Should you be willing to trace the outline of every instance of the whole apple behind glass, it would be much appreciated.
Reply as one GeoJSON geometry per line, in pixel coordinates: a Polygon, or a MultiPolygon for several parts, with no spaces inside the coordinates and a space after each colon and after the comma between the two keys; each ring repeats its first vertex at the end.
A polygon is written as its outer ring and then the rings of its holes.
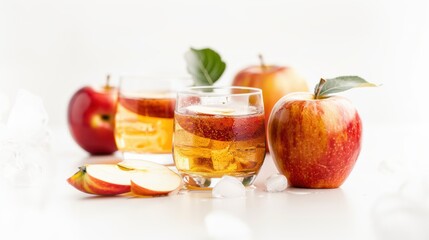
{"type": "Polygon", "coordinates": [[[262,55],[259,55],[260,65],[252,66],[246,68],[238,72],[233,81],[232,86],[242,86],[253,87],[262,89],[265,114],[265,125],[267,125],[270,114],[276,102],[285,95],[292,92],[303,92],[308,91],[308,87],[306,81],[300,76],[297,73],[293,68],[285,66],[269,65],[265,65],[262,55]]]}
{"type": "Polygon", "coordinates": [[[99,88],[88,86],[83,87],[76,92],[72,97],[68,106],[68,124],[71,135],[78,145],[90,154],[97,155],[111,154],[117,150],[117,149],[114,137],[114,118],[117,99],[117,89],[109,85],[110,76],[107,76],[105,86],[99,88]]]}
{"type": "Polygon", "coordinates": [[[362,122],[357,111],[351,102],[344,97],[336,96],[330,96],[329,94],[346,90],[355,87],[376,86],[358,77],[341,77],[327,81],[323,79],[316,87],[314,94],[308,93],[295,93],[289,94],[280,99],[274,107],[268,122],[268,141],[270,152],[278,170],[287,177],[290,186],[308,188],[336,188],[342,185],[352,170],[361,150],[362,122]]]}

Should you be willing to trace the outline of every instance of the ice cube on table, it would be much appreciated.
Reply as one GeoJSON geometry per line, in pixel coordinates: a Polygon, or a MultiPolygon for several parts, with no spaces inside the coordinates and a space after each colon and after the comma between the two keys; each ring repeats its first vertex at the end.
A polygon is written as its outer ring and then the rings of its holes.
{"type": "Polygon", "coordinates": [[[421,204],[415,202],[414,199],[409,199],[397,193],[392,193],[394,194],[384,195],[378,199],[372,209],[373,222],[381,239],[428,239],[429,233],[429,228],[426,226],[429,221],[428,211],[429,209],[421,204]]]}
{"type": "Polygon", "coordinates": [[[224,240],[233,239],[248,240],[253,239],[252,234],[252,230],[248,224],[240,218],[228,212],[215,210],[210,212],[205,216],[204,221],[208,235],[209,239],[216,240],[224,240]]]}
{"type": "Polygon", "coordinates": [[[212,190],[212,196],[216,198],[230,198],[241,197],[245,196],[245,188],[243,184],[236,178],[229,176],[223,176],[221,179],[215,186],[212,190]]]}
{"type": "Polygon", "coordinates": [[[49,137],[49,133],[47,129],[48,119],[48,115],[43,105],[43,102],[41,98],[25,90],[19,90],[14,103],[11,108],[6,124],[9,137],[19,142],[26,142],[34,144],[38,144],[46,141],[49,137]]]}
{"type": "Polygon", "coordinates": [[[8,138],[7,130],[6,125],[1,122],[0,123],[0,144],[4,144],[2,143],[5,142],[8,138]]]}
{"type": "Polygon", "coordinates": [[[0,93],[0,124],[2,123],[5,116],[9,109],[10,105],[8,96],[2,93],[0,93]]]}
{"type": "Polygon", "coordinates": [[[50,131],[48,127],[48,116],[43,105],[42,99],[24,90],[20,90],[17,95],[16,99],[9,112],[9,116],[6,116],[6,124],[0,118],[0,184],[5,184],[9,186],[20,186],[27,187],[40,185],[46,180],[48,164],[50,157],[50,131]]]}
{"type": "Polygon", "coordinates": [[[277,173],[270,176],[270,177],[266,179],[265,183],[266,189],[266,191],[271,192],[279,192],[284,191],[287,187],[287,180],[285,176],[277,173]]]}
{"type": "Polygon", "coordinates": [[[2,143],[0,147],[0,179],[2,183],[11,186],[27,187],[32,186],[38,186],[44,182],[47,175],[48,162],[50,157],[49,152],[42,148],[35,146],[30,146],[17,143],[2,143]]]}

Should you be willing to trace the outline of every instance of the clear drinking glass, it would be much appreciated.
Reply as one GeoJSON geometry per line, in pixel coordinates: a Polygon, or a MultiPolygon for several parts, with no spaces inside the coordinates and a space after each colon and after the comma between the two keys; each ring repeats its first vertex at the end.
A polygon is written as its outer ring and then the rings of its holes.
{"type": "Polygon", "coordinates": [[[163,164],[172,164],[173,160],[171,155],[172,149],[173,121],[175,104],[176,90],[181,85],[182,79],[172,77],[128,76],[120,78],[118,101],[117,109],[115,119],[115,138],[118,149],[123,153],[124,159],[141,159],[148,160],[163,164]]]}
{"type": "Polygon", "coordinates": [[[236,177],[246,186],[251,185],[262,165],[265,157],[265,138],[264,111],[262,93],[261,89],[242,87],[192,87],[178,93],[176,102],[173,143],[173,155],[175,164],[185,183],[188,188],[211,188],[225,175],[236,177]]]}

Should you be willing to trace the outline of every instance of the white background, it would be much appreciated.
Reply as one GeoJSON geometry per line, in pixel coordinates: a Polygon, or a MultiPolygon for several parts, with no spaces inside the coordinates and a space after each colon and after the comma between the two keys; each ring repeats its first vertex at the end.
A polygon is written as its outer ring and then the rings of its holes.
{"type": "Polygon", "coordinates": [[[374,83],[382,84],[380,88],[352,90],[343,94],[351,99],[358,109],[365,124],[408,124],[425,121],[428,86],[429,26],[429,8],[425,1],[343,0],[308,1],[288,0],[279,1],[269,0],[219,0],[215,1],[193,0],[182,1],[164,0],[155,1],[119,0],[88,1],[84,0],[65,1],[49,0],[0,0],[0,90],[3,107],[5,94],[11,101],[20,87],[43,97],[52,125],[66,126],[66,108],[71,95],[79,88],[86,84],[102,85],[106,73],[112,73],[115,81],[122,73],[186,74],[183,54],[191,46],[198,48],[209,47],[219,51],[229,66],[219,84],[229,84],[237,71],[251,64],[257,64],[257,53],[263,53],[268,63],[292,66],[313,86],[322,77],[333,77],[341,75],[359,75],[374,83]]]}
{"type": "MultiPolygon", "coordinates": [[[[53,157],[46,161],[31,152],[27,160],[38,163],[46,170],[46,192],[36,188],[14,188],[0,191],[0,239],[59,238],[69,239],[84,236],[109,239],[123,237],[130,239],[144,233],[149,239],[159,236],[158,230],[163,227],[155,219],[167,224],[172,231],[159,231],[173,239],[204,239],[204,221],[211,211],[224,210],[241,220],[256,234],[254,239],[276,239],[286,231],[292,239],[316,239],[428,239],[429,190],[427,138],[429,131],[427,126],[429,81],[429,2],[413,0],[402,1],[384,0],[236,0],[184,0],[180,1],[168,0],[149,1],[139,0],[0,0],[0,128],[6,114],[8,102],[12,103],[18,89],[23,88],[42,97],[50,118],[50,127],[54,128],[53,157]],[[100,198],[87,197],[66,184],[64,179],[72,175],[79,165],[106,159],[91,158],[73,142],[66,128],[66,108],[72,94],[84,85],[102,85],[106,74],[112,72],[115,82],[122,73],[175,74],[179,76],[186,74],[183,55],[190,46],[198,48],[207,47],[215,48],[229,65],[219,84],[230,84],[235,73],[243,68],[258,62],[257,55],[263,53],[267,63],[292,66],[313,86],[322,77],[333,77],[341,75],[358,75],[381,86],[377,88],[351,90],[341,94],[353,100],[360,113],[364,126],[363,146],[357,165],[341,189],[296,197],[285,191],[276,195],[257,190],[235,204],[214,199],[180,195],[169,198],[152,199],[100,198]],[[377,215],[377,206],[381,206],[381,214],[377,215]]],[[[269,159],[266,167],[259,178],[260,182],[276,170],[269,159]]]]}

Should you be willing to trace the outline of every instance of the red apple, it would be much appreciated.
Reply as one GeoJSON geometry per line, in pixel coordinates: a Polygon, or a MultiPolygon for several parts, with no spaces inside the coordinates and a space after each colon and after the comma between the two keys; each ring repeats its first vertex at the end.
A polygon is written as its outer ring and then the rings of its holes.
{"type": "Polygon", "coordinates": [[[259,66],[250,66],[238,72],[233,81],[232,85],[237,86],[242,86],[253,87],[262,89],[265,113],[265,119],[266,127],[271,111],[275,104],[280,98],[289,93],[294,92],[308,91],[307,83],[303,78],[299,76],[293,68],[284,66],[269,65],[265,65],[261,55],[259,55],[261,63],[259,66]]]}
{"type": "MultiPolygon", "coordinates": [[[[357,111],[350,101],[343,97],[337,96],[320,95],[320,89],[326,80],[321,80],[315,94],[307,93],[292,93],[282,98],[275,106],[271,114],[268,125],[268,141],[271,155],[279,171],[287,177],[290,186],[309,188],[337,188],[344,182],[352,170],[361,150],[361,143],[362,123],[357,111]]],[[[350,81],[344,81],[345,77],[340,81],[327,83],[324,92],[328,93],[337,92],[351,88],[350,81]]],[[[349,77],[357,81],[354,87],[373,86],[362,79],[355,77],[349,77]]]]}
{"type": "Polygon", "coordinates": [[[116,151],[117,149],[114,137],[114,118],[117,101],[117,89],[110,86],[107,83],[103,88],[96,88],[88,86],[79,89],[72,97],[68,106],[68,121],[69,129],[75,141],[85,150],[91,154],[95,155],[104,154],[110,154],[116,151]]]}

